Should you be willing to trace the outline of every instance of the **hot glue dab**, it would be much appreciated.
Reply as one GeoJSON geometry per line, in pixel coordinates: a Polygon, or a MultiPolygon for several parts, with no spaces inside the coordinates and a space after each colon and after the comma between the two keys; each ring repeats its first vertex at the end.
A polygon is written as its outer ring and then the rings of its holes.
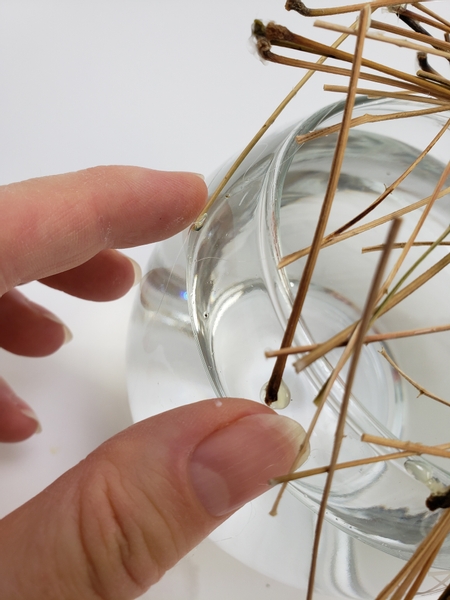
{"type": "Polygon", "coordinates": [[[442,494],[447,491],[448,487],[441,482],[432,472],[429,467],[425,464],[409,458],[404,464],[405,470],[417,480],[427,486],[432,494],[442,494]]]}
{"type": "MultiPolygon", "coordinates": [[[[277,400],[271,403],[270,407],[276,410],[280,410],[286,408],[290,404],[291,400],[291,394],[289,389],[285,383],[282,380],[277,396],[277,400]]],[[[261,400],[265,403],[266,390],[268,383],[265,383],[261,390],[261,400]]]]}

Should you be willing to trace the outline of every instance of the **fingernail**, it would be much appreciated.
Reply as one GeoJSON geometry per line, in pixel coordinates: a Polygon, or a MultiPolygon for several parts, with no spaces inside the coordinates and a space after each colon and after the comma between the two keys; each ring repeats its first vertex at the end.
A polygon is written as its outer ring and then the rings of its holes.
{"type": "Polygon", "coordinates": [[[73,335],[69,328],[63,323],[62,324],[64,331],[64,338],[63,345],[67,344],[68,343],[73,339],[73,335]]]}
{"type": "Polygon", "coordinates": [[[204,175],[199,173],[194,173],[194,172],[191,174],[195,175],[200,178],[204,181],[206,181],[206,179],[204,175]]]}
{"type": "Polygon", "coordinates": [[[42,431],[42,427],[38,419],[36,414],[30,407],[26,407],[26,408],[19,409],[21,413],[28,418],[36,422],[36,427],[35,434],[41,433],[42,431]]]}
{"type": "Polygon", "coordinates": [[[63,327],[64,333],[64,338],[63,345],[67,344],[69,342],[73,339],[73,335],[69,328],[66,326],[64,322],[60,320],[57,316],[52,313],[48,311],[44,311],[46,312],[44,313],[46,318],[55,322],[59,324],[63,327]]]}
{"type": "Polygon", "coordinates": [[[140,282],[142,278],[142,271],[140,266],[136,261],[129,257],[127,257],[132,265],[134,270],[134,276],[133,287],[139,283],[141,283],[140,282]]]}
{"type": "Polygon", "coordinates": [[[200,443],[193,453],[190,465],[191,479],[194,490],[205,509],[213,516],[222,516],[237,509],[269,489],[268,480],[289,470],[297,454],[299,447],[305,436],[305,431],[300,425],[291,419],[274,414],[264,413],[245,417],[212,434],[200,443]]]}

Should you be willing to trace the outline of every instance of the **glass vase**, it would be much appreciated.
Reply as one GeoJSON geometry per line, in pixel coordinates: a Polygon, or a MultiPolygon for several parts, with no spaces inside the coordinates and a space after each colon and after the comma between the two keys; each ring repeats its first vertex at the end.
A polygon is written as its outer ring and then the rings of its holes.
{"type": "MultiPolygon", "coordinates": [[[[244,397],[263,403],[265,387],[273,367],[273,359],[266,359],[264,351],[280,345],[305,263],[305,256],[282,269],[277,267],[282,257],[310,245],[325,192],[338,135],[334,133],[299,144],[296,137],[341,122],[344,104],[339,102],[290,127],[260,141],[227,184],[198,231],[193,229],[158,245],[152,253],[131,320],[129,339],[129,389],[134,420],[208,397],[244,397]]],[[[450,408],[421,395],[379,354],[382,349],[415,380],[441,396],[450,398],[450,332],[366,344],[363,348],[353,389],[339,462],[381,455],[392,450],[360,442],[363,433],[415,441],[433,445],[449,441],[450,408]]],[[[360,542],[398,559],[408,559],[439,516],[424,506],[432,485],[450,486],[450,471],[446,460],[416,456],[336,471],[328,504],[324,546],[348,549],[349,572],[366,568],[353,551],[360,542]]],[[[368,206],[407,169],[449,117],[440,113],[368,124],[351,130],[327,231],[336,230],[368,206]]],[[[293,344],[304,345],[326,340],[359,319],[380,252],[361,252],[362,248],[383,244],[389,225],[388,221],[321,250],[293,344]]],[[[313,513],[318,511],[326,475],[318,475],[289,483],[289,515],[257,534],[254,517],[244,553],[242,545],[222,544],[230,552],[251,566],[278,578],[270,564],[271,555],[262,556],[260,547],[270,544],[282,545],[287,521],[305,523],[312,541],[313,513]]],[[[377,321],[369,333],[381,333],[450,323],[450,273],[446,269],[377,321]]],[[[292,364],[300,355],[288,360],[279,402],[272,407],[308,427],[316,408],[314,400],[343,351],[337,348],[297,374],[292,364]]],[[[450,137],[448,131],[405,180],[357,226],[407,207],[432,193],[447,161],[450,137]]],[[[335,383],[311,439],[309,456],[303,469],[328,465],[347,372],[345,368],[335,383]]],[[[435,240],[450,222],[450,198],[446,195],[436,203],[422,230],[421,240],[435,240]]],[[[379,115],[421,108],[413,103],[358,98],[353,117],[369,113],[379,115]]],[[[309,551],[307,547],[303,577],[293,573],[294,566],[282,569],[282,580],[300,588],[305,585],[309,551]]],[[[448,253],[444,247],[438,247],[414,270],[413,279],[448,253]]],[[[418,219],[418,211],[404,213],[399,238],[405,242],[418,219]]],[[[374,592],[366,587],[356,592],[353,574],[339,593],[361,597],[374,592]]],[[[450,543],[445,543],[434,565],[439,569],[449,568],[450,543]]],[[[425,249],[417,246],[408,253],[405,269],[411,266],[425,249]]],[[[228,163],[211,178],[210,188],[213,192],[229,167],[228,163]]],[[[239,512],[226,531],[241,531],[239,512]]],[[[337,588],[321,582],[324,590],[336,594],[337,588]]],[[[390,265],[399,254],[394,249],[390,265]]]]}

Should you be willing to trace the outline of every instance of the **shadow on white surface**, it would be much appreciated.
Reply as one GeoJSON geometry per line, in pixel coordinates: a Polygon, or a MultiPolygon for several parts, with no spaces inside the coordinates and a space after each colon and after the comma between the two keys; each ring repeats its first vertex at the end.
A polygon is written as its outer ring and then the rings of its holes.
{"type": "MultiPolygon", "coordinates": [[[[247,567],[221,550],[211,540],[205,540],[145,594],[141,596],[141,600],[228,600],[232,598],[236,600],[302,600],[306,595],[297,589],[290,587],[263,575],[247,567]]],[[[315,595],[316,600],[333,600],[330,596],[315,595]]]]}

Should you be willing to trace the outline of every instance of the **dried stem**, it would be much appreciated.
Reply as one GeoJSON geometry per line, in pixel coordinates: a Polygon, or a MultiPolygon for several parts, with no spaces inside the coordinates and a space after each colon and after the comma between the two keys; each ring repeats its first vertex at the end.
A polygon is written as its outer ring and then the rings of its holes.
{"type": "MultiPolygon", "coordinates": [[[[425,563],[421,566],[419,574],[416,577],[413,583],[409,588],[405,596],[405,600],[413,600],[417,593],[434,561],[436,557],[439,552],[442,545],[445,540],[446,534],[435,541],[435,548],[429,552],[428,556],[426,559],[425,563]]],[[[401,587],[399,588],[398,593],[402,593],[401,587]]],[[[450,526],[449,528],[446,533],[450,532],[450,526]]],[[[410,585],[410,582],[407,583],[410,585]]]]}
{"type": "MultiPolygon", "coordinates": [[[[443,106],[443,111],[449,104],[447,101],[428,97],[430,96],[420,96],[412,93],[404,92],[396,92],[388,90],[381,90],[366,88],[357,88],[356,94],[365,95],[369,98],[389,98],[403,100],[410,102],[424,103],[443,106]]],[[[331,92],[344,93],[348,93],[348,87],[336,85],[326,85],[323,86],[323,90],[331,92]]]]}
{"type": "MultiPolygon", "coordinates": [[[[257,143],[263,136],[290,102],[304,86],[315,73],[316,69],[310,69],[282,101],[260,129],[247,145],[231,166],[196,220],[193,227],[196,230],[200,230],[204,223],[208,211],[214,203],[228,182],[244,160],[257,143]]],[[[348,34],[343,34],[330,46],[337,48],[348,38],[348,34]]],[[[321,65],[327,60],[327,56],[321,56],[315,65],[321,65]]],[[[349,28],[356,27],[356,22],[349,28]]]]}
{"type": "MultiPolygon", "coordinates": [[[[399,5],[398,4],[398,0],[374,0],[371,2],[357,4],[353,4],[332,8],[321,8],[311,9],[305,6],[305,4],[299,0],[287,0],[285,7],[288,11],[293,10],[299,13],[303,16],[311,17],[320,16],[328,16],[353,12],[358,12],[368,5],[373,12],[375,9],[399,5]]],[[[416,4],[416,2],[410,2],[407,4],[416,4]]],[[[421,0],[425,2],[429,0],[421,0]]]]}
{"type": "Polygon", "coordinates": [[[400,600],[401,596],[395,592],[405,579],[410,580],[410,574],[413,577],[420,574],[425,563],[427,563],[427,557],[441,546],[450,530],[450,510],[445,510],[438,521],[434,525],[429,533],[418,547],[413,555],[397,575],[382,591],[375,600],[386,600],[392,593],[391,600],[395,599],[400,600]]]}
{"type": "MultiPolygon", "coordinates": [[[[349,63],[353,63],[353,55],[347,52],[337,49],[331,48],[314,40],[295,34],[285,27],[270,22],[265,29],[265,39],[268,44],[334,58],[349,63]]],[[[371,60],[362,58],[361,65],[382,73],[400,81],[404,81],[422,88],[423,91],[439,97],[443,94],[447,99],[449,93],[445,88],[427,80],[421,79],[419,77],[406,73],[371,60]]],[[[262,56],[270,60],[270,48],[259,48],[262,56]]],[[[286,60],[285,64],[296,66],[295,59],[284,57],[286,60]]]]}
{"type": "MultiPolygon", "coordinates": [[[[450,123],[450,119],[441,128],[424,150],[420,153],[412,163],[393,183],[386,187],[383,193],[365,209],[349,221],[327,236],[324,240],[331,239],[347,230],[365,217],[377,207],[381,204],[381,202],[399,186],[434,147],[448,129],[450,123]]],[[[427,198],[427,204],[431,198],[431,196],[427,198]]]]}
{"type": "MultiPolygon", "coordinates": [[[[347,333],[350,337],[342,354],[332,372],[321,388],[314,401],[316,409],[307,431],[304,439],[300,447],[295,461],[290,470],[291,473],[297,469],[305,449],[308,445],[316,425],[327,399],[333,385],[347,361],[353,351],[356,338],[355,334],[358,323],[347,328],[347,333]]],[[[287,485],[283,484],[277,496],[270,514],[274,517],[277,513],[277,509],[287,485]]]]}
{"type": "MultiPolygon", "coordinates": [[[[444,23],[439,19],[431,19],[403,8],[404,7],[399,6],[394,12],[399,16],[399,18],[407,22],[407,18],[408,20],[417,22],[424,23],[442,31],[446,32],[450,32],[450,28],[444,23]]],[[[408,24],[411,26],[413,25],[410,23],[408,24]]]]}
{"type": "Polygon", "coordinates": [[[450,32],[450,22],[445,19],[436,13],[432,11],[427,7],[424,6],[419,3],[416,3],[415,8],[422,11],[423,12],[434,19],[447,27],[450,32]]]}
{"type": "Polygon", "coordinates": [[[387,438],[376,436],[369,434],[363,434],[361,437],[361,441],[368,443],[407,451],[411,451],[420,454],[424,454],[446,458],[450,458],[450,452],[436,446],[431,446],[413,442],[387,438]]]}
{"type": "MultiPolygon", "coordinates": [[[[450,126],[450,118],[430,143],[419,155],[411,165],[373,202],[363,211],[344,225],[325,237],[323,243],[323,247],[330,245],[352,236],[347,234],[341,237],[341,234],[372,211],[405,179],[441,138],[450,126]]],[[[302,250],[292,253],[281,260],[278,266],[281,268],[306,255],[310,249],[309,247],[302,250]]],[[[450,191],[450,186],[434,198],[436,191],[430,196],[422,200],[422,204],[411,204],[410,207],[418,208],[428,204],[433,198],[433,202],[450,191]]],[[[367,224],[361,228],[352,230],[356,235],[387,221],[376,220],[371,223],[367,224]]],[[[392,215],[400,216],[398,210],[392,215]]],[[[403,211],[402,215],[407,213],[403,211]]]]}
{"type": "MultiPolygon", "coordinates": [[[[353,349],[355,338],[351,337],[345,350],[330,376],[326,381],[315,398],[314,402],[316,409],[307,431],[304,439],[299,449],[295,460],[289,472],[292,473],[297,469],[302,459],[305,450],[308,446],[318,420],[332,386],[349,357],[353,349]]],[[[287,482],[283,483],[278,493],[270,513],[271,516],[276,516],[280,502],[287,486],[287,482]]]]}
{"type": "MultiPolygon", "coordinates": [[[[416,51],[438,56],[445,58],[448,60],[450,59],[450,46],[445,42],[441,42],[444,44],[445,50],[435,48],[434,44],[430,47],[411,42],[404,38],[397,38],[389,37],[383,34],[367,32],[366,34],[366,38],[398,46],[399,47],[408,48],[416,51]]],[[[346,33],[349,35],[355,35],[355,31],[351,30],[346,26],[319,20],[315,20],[314,26],[320,28],[341,33],[346,33]]],[[[429,35],[427,41],[431,46],[431,40],[435,39],[429,35]]],[[[424,38],[428,37],[422,34],[424,38]]]]}
{"type": "Polygon", "coordinates": [[[449,402],[430,392],[423,387],[406,374],[391,358],[383,348],[379,352],[399,374],[419,391],[419,396],[424,395],[445,405],[450,407],[450,402],[449,402]]]}
{"type": "MultiPolygon", "coordinates": [[[[344,341],[348,340],[347,345],[337,363],[330,376],[324,384],[316,399],[317,407],[303,442],[299,450],[296,460],[291,468],[291,472],[295,470],[304,451],[307,446],[330,391],[341,370],[352,353],[355,341],[355,331],[358,321],[340,332],[324,343],[316,350],[311,352],[305,357],[293,364],[298,372],[344,341]]],[[[372,317],[372,321],[380,317],[415,291],[450,263],[450,254],[439,261],[402,290],[388,297],[375,313],[372,317]]],[[[281,487],[270,514],[275,517],[280,502],[287,485],[285,482],[281,487]]]]}
{"type": "Polygon", "coordinates": [[[434,527],[419,545],[411,558],[394,578],[382,591],[377,597],[377,600],[385,600],[398,586],[401,582],[410,572],[415,570],[420,563],[424,554],[429,548],[436,533],[436,527],[438,524],[437,522],[434,527]]]}
{"type": "Polygon", "coordinates": [[[421,69],[417,71],[417,76],[424,79],[437,82],[447,87],[448,88],[450,88],[450,80],[435,72],[426,71],[421,69]]]}
{"type": "MultiPolygon", "coordinates": [[[[450,253],[449,253],[405,287],[396,293],[391,292],[388,296],[377,309],[374,315],[374,320],[380,317],[393,308],[426,283],[450,263],[450,253]]],[[[338,333],[305,356],[295,362],[294,365],[296,372],[300,372],[321,357],[347,340],[358,323],[354,323],[338,333]]],[[[450,231],[450,226],[444,233],[447,235],[450,231]]],[[[412,266],[411,271],[416,267],[412,266]]]]}
{"type": "MultiPolygon", "coordinates": [[[[414,337],[434,333],[442,332],[450,330],[450,324],[446,325],[408,330],[378,334],[369,335],[364,338],[364,344],[391,340],[396,339],[400,339],[408,337],[414,337]]],[[[294,346],[277,350],[267,351],[265,353],[266,358],[272,358],[284,353],[288,355],[310,352],[320,347],[321,343],[317,343],[313,344],[298,346],[294,346]]],[[[341,347],[346,345],[348,341],[344,341],[335,347],[341,347]]],[[[379,248],[384,250],[384,244],[379,248]]]]}
{"type": "MultiPolygon", "coordinates": [[[[322,72],[347,77],[351,76],[351,70],[346,68],[320,64],[278,55],[270,51],[268,43],[267,45],[259,45],[258,50],[262,58],[274,63],[322,72]]],[[[417,82],[413,84],[397,79],[360,71],[360,79],[404,89],[417,93],[431,94],[430,92],[422,87],[423,80],[418,77],[417,82]]],[[[450,97],[448,91],[438,86],[430,98],[440,98],[449,101],[450,97]]]]}
{"type": "Polygon", "coordinates": [[[371,22],[371,28],[399,35],[403,35],[411,39],[429,44],[436,48],[439,48],[443,50],[450,50],[449,42],[440,40],[427,33],[422,33],[414,31],[411,31],[407,29],[389,24],[373,20],[371,22]]]}
{"type": "MultiPolygon", "coordinates": [[[[316,400],[318,404],[317,408],[309,427],[304,440],[301,444],[296,457],[291,467],[291,471],[295,471],[299,465],[305,449],[308,445],[312,434],[330,389],[333,384],[333,379],[331,376],[325,383],[320,391],[316,400]]],[[[353,343],[351,339],[341,357],[340,362],[334,369],[335,377],[337,377],[340,370],[345,363],[351,352],[353,347],[353,343]]],[[[273,517],[277,514],[278,506],[281,500],[287,485],[283,483],[270,513],[273,517]]],[[[359,37],[356,46],[358,48],[359,37]]],[[[349,110],[347,114],[351,114],[351,110],[349,110]]],[[[286,363],[286,357],[283,362],[286,363]]],[[[341,131],[345,131],[344,127],[341,131]]],[[[332,172],[331,171],[330,178],[331,179],[332,172]]],[[[336,147],[336,154],[338,150],[336,147]]]]}
{"type": "MultiPolygon", "coordinates": [[[[384,246],[381,244],[379,245],[363,247],[361,250],[362,253],[367,253],[382,250],[384,246]]],[[[417,241],[412,244],[413,247],[417,247],[430,246],[435,242],[432,241],[417,241]]],[[[400,249],[406,246],[406,242],[404,242],[394,244],[394,249],[400,249]]],[[[450,242],[443,241],[438,245],[443,246],[450,246],[450,242]]]]}
{"type": "MultiPolygon", "coordinates": [[[[409,111],[402,111],[381,115],[376,115],[366,114],[352,119],[350,126],[352,128],[361,125],[380,122],[428,115],[442,112],[444,110],[450,110],[450,103],[446,103],[446,104],[425,109],[421,109],[409,111]]],[[[340,130],[341,124],[340,123],[311,132],[310,133],[297,136],[296,140],[299,144],[308,142],[321,137],[324,137],[337,132],[340,130]]]]}
{"type": "MultiPolygon", "coordinates": [[[[443,171],[437,183],[434,191],[420,216],[420,217],[399,257],[391,271],[383,286],[384,290],[388,289],[402,265],[406,257],[431,210],[438,197],[438,195],[446,180],[450,173],[450,161],[443,171]]],[[[450,126],[450,118],[446,123],[445,130],[450,126]]],[[[430,249],[436,246],[431,244],[430,249]]]]}
{"type": "Polygon", "coordinates": [[[442,593],[439,597],[438,600],[450,600],[450,584],[449,584],[442,593]]]}
{"type": "MultiPolygon", "coordinates": [[[[385,461],[400,459],[418,455],[419,452],[403,451],[360,459],[336,464],[335,466],[335,470],[340,470],[348,468],[358,467],[385,461]]],[[[328,464],[327,466],[319,467],[294,473],[290,473],[272,478],[269,482],[270,485],[275,485],[326,473],[329,471],[330,466],[328,464]]],[[[445,450],[450,448],[450,443],[435,446],[436,448],[445,450]]]]}
{"type": "MultiPolygon", "coordinates": [[[[341,404],[328,474],[323,492],[316,525],[311,568],[308,586],[307,600],[311,600],[313,593],[314,581],[320,538],[333,477],[344,435],[346,420],[351,391],[365,335],[370,323],[384,273],[392,246],[400,226],[400,220],[395,220],[392,224],[386,242],[386,247],[377,266],[359,325],[355,331],[355,340],[352,359],[348,371],[344,395],[341,404]]],[[[368,11],[363,11],[361,19],[363,25],[363,14],[368,20],[368,11]]]]}
{"type": "MultiPolygon", "coordinates": [[[[450,264],[450,252],[409,284],[396,293],[393,293],[386,298],[377,309],[376,314],[377,319],[393,308],[426,283],[444,268],[450,264]]],[[[446,230],[446,234],[448,235],[448,230],[446,230]]]]}
{"type": "MultiPolygon", "coordinates": [[[[337,235],[334,232],[325,238],[322,248],[328,247],[349,238],[353,237],[390,221],[395,218],[399,218],[424,206],[429,202],[431,195],[403,208],[383,216],[359,227],[345,231],[337,235]]],[[[284,257],[279,263],[278,267],[282,268],[307,255],[310,250],[310,246],[284,257]]],[[[439,199],[450,193],[450,185],[438,194],[439,199]]]]}
{"type": "MultiPolygon", "coordinates": [[[[369,18],[369,12],[365,9],[361,14],[359,25],[354,59],[347,98],[342,120],[342,127],[339,134],[331,168],[330,177],[316,228],[310,253],[307,260],[293,305],[291,314],[287,324],[281,347],[291,346],[318,256],[330,213],[332,204],[337,186],[348,138],[349,126],[354,105],[355,95],[362,57],[364,36],[369,18]]],[[[277,400],[279,390],[287,358],[280,355],[277,359],[267,386],[265,401],[269,406],[277,400]]]]}
{"type": "MultiPolygon", "coordinates": [[[[437,239],[413,264],[402,276],[389,293],[386,298],[378,307],[376,315],[384,314],[384,307],[389,304],[391,299],[395,296],[402,297],[401,295],[405,293],[409,286],[402,289],[400,289],[403,284],[432,251],[450,234],[450,225],[444,231],[437,239]]],[[[439,271],[433,271],[440,263],[446,265],[450,255],[447,255],[422,275],[425,275],[429,272],[434,276],[439,271]]],[[[415,281],[420,280],[422,276],[420,276],[415,281]]],[[[386,288],[386,283],[382,286],[386,288]]]]}

